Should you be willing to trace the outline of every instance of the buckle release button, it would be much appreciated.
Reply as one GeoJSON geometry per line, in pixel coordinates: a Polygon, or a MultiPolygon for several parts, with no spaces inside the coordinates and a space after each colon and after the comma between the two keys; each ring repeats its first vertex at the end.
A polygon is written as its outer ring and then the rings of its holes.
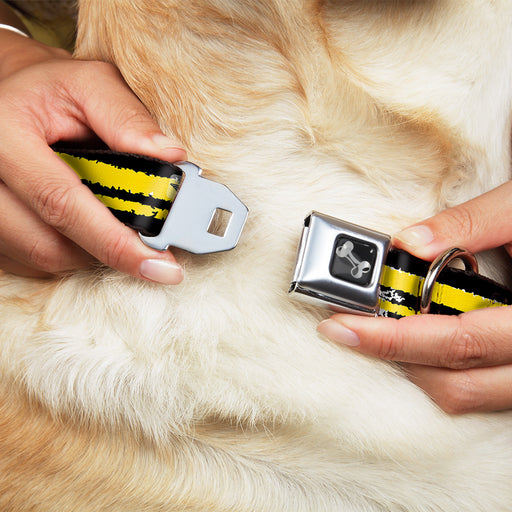
{"type": "Polygon", "coordinates": [[[377,246],[345,235],[339,237],[336,241],[331,262],[330,271],[334,277],[362,286],[368,286],[371,282],[372,276],[372,272],[375,266],[375,262],[377,255],[377,246]]]}

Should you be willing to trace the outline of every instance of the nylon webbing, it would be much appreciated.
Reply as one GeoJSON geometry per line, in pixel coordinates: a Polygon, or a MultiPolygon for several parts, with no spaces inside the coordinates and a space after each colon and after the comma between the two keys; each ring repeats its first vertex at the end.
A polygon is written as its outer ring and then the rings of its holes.
{"type": "Polygon", "coordinates": [[[69,149],[54,148],[56,152],[80,177],[83,183],[88,186],[98,199],[103,202],[119,220],[146,236],[156,236],[160,231],[174,199],[182,177],[182,171],[172,164],[148,157],[104,150],[69,149]]]}
{"type": "MultiPolygon", "coordinates": [[[[488,307],[498,307],[512,304],[512,292],[499,284],[478,274],[450,267],[446,267],[441,273],[434,285],[430,312],[440,314],[458,314],[472,310],[488,307]]],[[[398,318],[418,314],[420,309],[420,298],[423,282],[429,267],[429,263],[419,259],[404,251],[396,249],[391,249],[382,272],[379,303],[380,309],[380,315],[398,318]]]]}

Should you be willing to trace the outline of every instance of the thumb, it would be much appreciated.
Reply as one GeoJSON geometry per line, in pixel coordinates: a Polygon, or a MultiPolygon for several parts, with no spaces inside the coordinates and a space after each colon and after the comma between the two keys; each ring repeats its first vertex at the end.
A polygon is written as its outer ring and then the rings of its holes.
{"type": "Polygon", "coordinates": [[[406,250],[423,259],[432,260],[439,254],[449,248],[456,246],[465,248],[474,253],[507,244],[512,241],[512,182],[507,182],[499,187],[460,205],[447,209],[432,217],[405,229],[394,236],[393,241],[395,246],[406,250]]]}

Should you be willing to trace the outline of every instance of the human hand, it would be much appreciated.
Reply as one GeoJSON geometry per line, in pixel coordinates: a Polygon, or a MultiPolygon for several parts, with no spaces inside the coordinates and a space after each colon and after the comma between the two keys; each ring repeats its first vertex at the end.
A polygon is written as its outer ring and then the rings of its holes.
{"type": "MultiPolygon", "coordinates": [[[[385,318],[370,318],[344,314],[336,314],[318,325],[318,331],[337,343],[349,346],[362,353],[389,360],[402,362],[410,379],[427,392],[440,407],[450,413],[502,410],[512,408],[512,306],[476,310],[456,316],[418,315],[399,319],[385,318]]],[[[439,254],[453,246],[463,247],[474,253],[503,245],[512,257],[512,181],[461,205],[447,210],[396,235],[393,244],[425,260],[432,260],[439,254]]]]}
{"type": "Polygon", "coordinates": [[[78,176],[48,146],[61,140],[88,140],[99,136],[112,150],[141,154],[172,162],[185,159],[186,155],[179,143],[166,137],[114,67],[106,63],[76,61],[65,51],[47,46],[9,31],[0,30],[0,135],[0,268],[9,272],[30,276],[46,276],[89,266],[96,260],[123,272],[141,278],[168,284],[177,284],[183,279],[183,272],[170,251],[160,252],[149,248],[140,239],[136,232],[119,222],[80,181],[78,176]]]}

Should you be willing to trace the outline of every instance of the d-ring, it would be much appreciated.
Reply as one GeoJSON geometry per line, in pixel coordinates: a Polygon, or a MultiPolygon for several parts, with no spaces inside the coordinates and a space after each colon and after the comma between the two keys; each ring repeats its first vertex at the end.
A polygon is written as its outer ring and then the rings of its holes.
{"type": "Polygon", "coordinates": [[[447,250],[441,254],[434,260],[430,266],[424,281],[420,297],[420,312],[423,314],[429,313],[430,309],[434,284],[442,270],[452,261],[456,259],[461,259],[464,263],[466,271],[472,270],[473,272],[478,273],[478,264],[474,255],[465,249],[455,247],[447,250]]]}

